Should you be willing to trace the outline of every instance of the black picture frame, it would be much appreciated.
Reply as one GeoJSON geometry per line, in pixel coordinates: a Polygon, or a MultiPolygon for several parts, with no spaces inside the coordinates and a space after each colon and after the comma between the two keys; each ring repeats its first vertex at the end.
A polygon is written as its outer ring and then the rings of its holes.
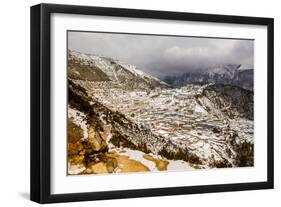
{"type": "Polygon", "coordinates": [[[249,190],[262,189],[272,189],[274,186],[274,149],[273,145],[274,119],[274,77],[273,65],[274,59],[273,49],[274,39],[274,19],[268,18],[205,14],[185,13],[177,12],[161,11],[126,9],[67,5],[45,4],[40,4],[31,7],[31,34],[30,38],[31,42],[31,127],[31,146],[30,159],[31,163],[30,186],[30,200],[41,203],[80,201],[110,199],[128,198],[152,196],[159,196],[187,194],[249,190]],[[175,20],[201,22],[211,22],[256,25],[262,25],[267,26],[267,40],[268,44],[267,53],[268,63],[267,68],[268,80],[267,89],[268,95],[267,99],[268,107],[267,128],[267,182],[256,182],[229,184],[177,187],[145,189],[97,192],[76,193],[72,194],[50,194],[50,188],[51,175],[50,151],[51,147],[50,138],[51,123],[50,104],[51,96],[50,51],[50,16],[54,13],[59,13],[124,17],[175,20]]]}

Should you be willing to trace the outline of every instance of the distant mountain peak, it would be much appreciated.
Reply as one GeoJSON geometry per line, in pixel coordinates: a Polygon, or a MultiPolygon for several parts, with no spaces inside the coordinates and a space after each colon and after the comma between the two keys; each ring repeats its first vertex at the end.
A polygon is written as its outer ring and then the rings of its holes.
{"type": "Polygon", "coordinates": [[[240,64],[217,64],[204,69],[200,69],[196,71],[188,72],[184,73],[179,76],[167,76],[162,80],[173,86],[183,86],[187,84],[194,83],[219,83],[232,85],[237,86],[249,90],[253,90],[253,69],[248,69],[244,66],[240,64]]]}

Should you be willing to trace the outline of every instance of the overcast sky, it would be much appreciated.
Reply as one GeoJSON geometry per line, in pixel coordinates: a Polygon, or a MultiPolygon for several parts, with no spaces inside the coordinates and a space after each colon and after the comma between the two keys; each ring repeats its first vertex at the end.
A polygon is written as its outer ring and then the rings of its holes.
{"type": "Polygon", "coordinates": [[[68,48],[80,52],[91,54],[102,55],[107,56],[135,65],[142,70],[150,74],[161,78],[167,75],[179,75],[189,71],[204,69],[204,70],[218,64],[242,64],[244,68],[253,68],[254,44],[253,40],[220,39],[212,38],[179,37],[165,36],[139,35],[118,34],[110,33],[75,32],[68,32],[68,48]]]}

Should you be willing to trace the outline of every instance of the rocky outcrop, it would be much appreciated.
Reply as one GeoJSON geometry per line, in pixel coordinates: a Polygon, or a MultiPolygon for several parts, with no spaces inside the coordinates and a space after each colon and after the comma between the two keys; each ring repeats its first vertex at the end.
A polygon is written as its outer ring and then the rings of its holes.
{"type": "Polygon", "coordinates": [[[70,164],[75,165],[83,165],[84,157],[84,152],[85,154],[83,143],[82,145],[81,139],[83,138],[82,129],[74,123],[72,119],[68,118],[67,122],[68,128],[67,127],[68,141],[68,160],[70,164]]]}

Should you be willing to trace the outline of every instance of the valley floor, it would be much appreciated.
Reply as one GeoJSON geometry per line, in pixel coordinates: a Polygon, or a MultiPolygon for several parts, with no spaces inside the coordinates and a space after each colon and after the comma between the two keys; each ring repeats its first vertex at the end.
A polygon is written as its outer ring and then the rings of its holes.
{"type": "MultiPolygon", "coordinates": [[[[168,152],[163,153],[162,145],[155,142],[148,153],[141,149],[135,149],[124,146],[116,146],[110,142],[112,126],[101,116],[100,120],[104,125],[104,129],[101,135],[104,142],[107,147],[107,151],[102,153],[98,160],[86,166],[80,163],[69,162],[69,174],[115,173],[122,172],[168,171],[177,171],[199,169],[204,169],[216,167],[240,167],[253,165],[253,134],[254,126],[253,121],[237,114],[230,114],[236,118],[229,118],[224,111],[226,111],[231,107],[228,102],[224,103],[219,107],[212,101],[212,97],[202,96],[202,92],[210,85],[188,85],[182,88],[168,89],[162,89],[158,88],[149,91],[143,90],[125,90],[119,87],[115,87],[108,89],[108,86],[101,83],[80,81],[74,81],[79,85],[86,89],[90,96],[111,110],[123,114],[129,121],[137,124],[141,130],[154,135],[162,137],[167,140],[171,140],[173,144],[180,147],[184,146],[187,151],[196,157],[185,160],[171,156],[168,152]]],[[[81,129],[81,139],[86,140],[92,132],[89,129],[86,117],[87,115],[69,106],[68,114],[68,118],[81,129]]],[[[154,140],[146,140],[150,143],[154,140]]]]}

